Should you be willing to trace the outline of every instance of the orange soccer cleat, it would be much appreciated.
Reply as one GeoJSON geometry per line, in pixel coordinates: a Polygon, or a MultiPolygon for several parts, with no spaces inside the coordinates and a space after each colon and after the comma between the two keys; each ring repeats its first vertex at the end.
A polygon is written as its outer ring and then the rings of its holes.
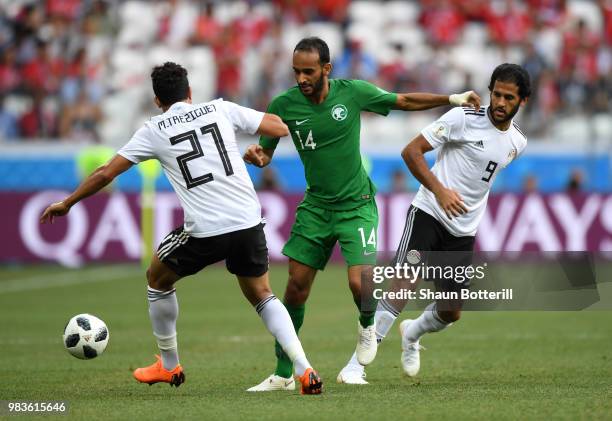
{"type": "Polygon", "coordinates": [[[320,394],[322,391],[322,387],[323,383],[317,372],[313,368],[308,368],[304,373],[299,379],[301,384],[301,394],[320,394]]]}
{"type": "Polygon", "coordinates": [[[137,381],[151,385],[155,383],[162,382],[168,383],[172,386],[179,386],[185,381],[185,377],[181,364],[177,365],[174,369],[170,371],[163,368],[162,362],[160,356],[156,355],[157,362],[147,367],[134,369],[133,376],[137,381]]]}

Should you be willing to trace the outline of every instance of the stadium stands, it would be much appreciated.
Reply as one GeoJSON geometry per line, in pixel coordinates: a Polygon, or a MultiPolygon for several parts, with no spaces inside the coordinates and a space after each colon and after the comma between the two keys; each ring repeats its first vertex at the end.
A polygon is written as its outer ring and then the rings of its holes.
{"type": "MultiPolygon", "coordinates": [[[[122,142],[152,111],[147,77],[152,65],[164,60],[176,60],[187,64],[196,96],[202,99],[220,95],[261,109],[284,84],[266,80],[272,78],[292,83],[287,54],[269,52],[274,36],[280,44],[273,48],[290,50],[295,40],[306,34],[316,34],[328,40],[343,77],[365,76],[391,90],[432,90],[442,92],[473,86],[485,93],[483,88],[493,66],[503,60],[531,63],[530,70],[536,83],[536,94],[522,122],[528,134],[557,136],[552,124],[560,115],[577,123],[567,137],[589,137],[584,127],[603,119],[598,115],[609,113],[612,62],[610,48],[610,3],[605,1],[495,1],[491,2],[373,1],[301,1],[299,13],[292,9],[290,1],[239,1],[219,2],[173,1],[19,1],[1,5],[0,17],[2,61],[0,65],[2,106],[0,135],[6,139],[30,139],[34,138],[122,142]],[[369,72],[340,62],[356,44],[364,56],[372,58],[369,72]],[[556,99],[552,112],[544,116],[537,110],[548,89],[556,99]],[[75,104],[93,109],[88,116],[74,116],[62,122],[62,115],[75,104]],[[403,71],[384,71],[395,62],[403,71]],[[552,87],[536,82],[552,80],[552,87]],[[596,105],[592,100],[596,91],[599,98],[596,105]],[[101,118],[92,117],[100,108],[101,118]],[[552,127],[542,131],[542,123],[552,127]]],[[[597,133],[610,138],[609,124],[597,123],[597,133]]]]}
{"type": "MultiPolygon", "coordinates": [[[[103,143],[116,147],[124,143],[141,123],[157,112],[151,101],[149,74],[152,65],[173,59],[187,66],[195,98],[202,100],[218,96],[263,110],[273,96],[294,83],[290,64],[292,47],[305,35],[319,35],[330,44],[337,77],[366,78],[389,90],[448,92],[473,88],[486,97],[487,79],[495,65],[506,60],[524,64],[534,80],[534,96],[518,120],[531,141],[554,153],[561,143],[579,153],[606,153],[612,145],[612,2],[605,0],[398,1],[303,0],[297,9],[291,0],[255,1],[211,1],[22,0],[0,3],[0,146],[32,144],[103,143]]],[[[363,121],[363,142],[365,150],[386,148],[394,153],[440,111],[394,115],[386,119],[370,116],[363,121]]]]}

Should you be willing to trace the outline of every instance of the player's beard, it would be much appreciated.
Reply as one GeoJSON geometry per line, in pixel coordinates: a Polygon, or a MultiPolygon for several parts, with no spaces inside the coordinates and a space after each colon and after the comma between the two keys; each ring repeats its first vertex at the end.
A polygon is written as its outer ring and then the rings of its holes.
{"type": "Polygon", "coordinates": [[[491,107],[489,107],[489,114],[491,118],[495,124],[502,124],[511,120],[516,115],[519,110],[520,106],[520,103],[518,103],[504,118],[500,119],[496,118],[494,111],[496,110],[491,107]]]}
{"type": "Polygon", "coordinates": [[[312,86],[312,92],[309,94],[304,93],[303,89],[301,91],[304,96],[311,98],[315,98],[315,99],[319,97],[322,91],[324,86],[325,79],[322,74],[321,76],[312,86]]]}

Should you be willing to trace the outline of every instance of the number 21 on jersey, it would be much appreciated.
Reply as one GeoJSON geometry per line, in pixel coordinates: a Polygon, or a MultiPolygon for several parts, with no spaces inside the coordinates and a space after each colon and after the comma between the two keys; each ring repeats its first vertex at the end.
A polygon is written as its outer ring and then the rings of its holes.
{"type": "MultiPolygon", "coordinates": [[[[204,156],[204,152],[196,131],[192,130],[169,138],[170,144],[175,145],[188,140],[191,144],[192,150],[187,153],[180,155],[176,159],[188,189],[210,182],[214,180],[213,173],[207,173],[197,177],[193,177],[189,170],[187,163],[190,161],[204,156]]],[[[211,123],[200,128],[201,135],[205,135],[210,134],[212,137],[222,162],[226,176],[232,176],[234,172],[232,165],[217,123],[211,123]]]]}
{"type": "Polygon", "coordinates": [[[303,142],[301,135],[298,129],[295,132],[299,141],[301,148],[301,149],[305,149],[305,147],[309,147],[313,150],[315,149],[316,145],[313,138],[312,131],[310,129],[305,142],[303,142]]]}

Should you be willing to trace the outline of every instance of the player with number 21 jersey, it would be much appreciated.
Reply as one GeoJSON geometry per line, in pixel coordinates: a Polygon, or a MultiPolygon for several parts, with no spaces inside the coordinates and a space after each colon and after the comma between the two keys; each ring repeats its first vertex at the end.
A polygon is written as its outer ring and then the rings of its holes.
{"type": "Polygon", "coordinates": [[[152,158],[157,158],[162,166],[179,199],[184,210],[184,230],[192,237],[208,237],[255,226],[261,221],[261,211],[259,202],[237,146],[234,132],[239,131],[254,134],[262,120],[263,113],[219,99],[207,103],[191,104],[184,102],[176,102],[163,114],[153,117],[140,128],[118,154],[135,163],[152,158]]]}

